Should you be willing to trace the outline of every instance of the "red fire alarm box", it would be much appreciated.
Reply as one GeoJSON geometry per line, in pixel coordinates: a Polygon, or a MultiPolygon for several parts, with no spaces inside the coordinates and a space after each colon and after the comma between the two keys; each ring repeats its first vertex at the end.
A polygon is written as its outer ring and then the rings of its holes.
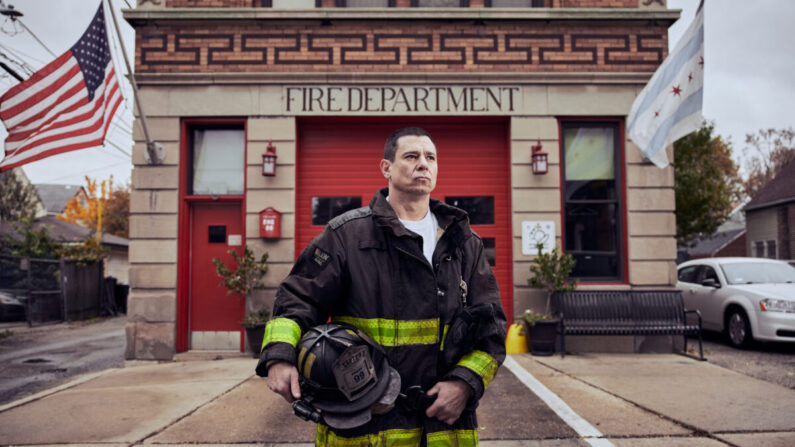
{"type": "Polygon", "coordinates": [[[281,238],[281,213],[271,207],[268,207],[260,212],[260,237],[269,239],[274,238],[281,238]]]}

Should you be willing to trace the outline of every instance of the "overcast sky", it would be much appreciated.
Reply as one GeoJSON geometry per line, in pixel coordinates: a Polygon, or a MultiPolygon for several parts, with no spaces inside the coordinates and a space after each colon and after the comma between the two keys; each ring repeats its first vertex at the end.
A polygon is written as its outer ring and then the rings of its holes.
{"type": "MultiPolygon", "coordinates": [[[[736,155],[745,147],[745,135],[763,128],[785,128],[795,125],[795,59],[792,55],[792,44],[795,40],[795,0],[707,0],[705,7],[705,47],[704,116],[716,124],[716,132],[732,143],[736,155]]],[[[99,4],[99,0],[1,0],[5,5],[11,5],[24,14],[21,21],[57,56],[69,49],[83,33],[99,4]]],[[[84,175],[106,180],[112,173],[116,182],[128,182],[132,165],[129,157],[107,143],[104,148],[86,149],[59,155],[23,166],[23,170],[34,183],[55,183],[84,184],[84,175]]],[[[37,70],[54,58],[25,31],[12,35],[14,26],[1,16],[0,52],[15,59],[23,58],[29,66],[37,70]]],[[[682,10],[681,19],[669,29],[670,47],[674,46],[695,15],[699,0],[668,0],[668,8],[682,10]]],[[[131,138],[122,128],[130,128],[132,96],[128,85],[125,90],[127,102],[120,110],[120,127],[111,126],[110,137],[113,142],[130,152],[131,138]]],[[[133,30],[118,14],[129,56],[133,51],[133,30]]],[[[17,82],[4,74],[0,79],[0,95],[17,82]]],[[[136,0],[110,0],[117,11],[134,4],[136,0]]],[[[117,52],[116,67],[124,73],[123,60],[117,52]]],[[[5,129],[1,128],[0,138],[5,138],[5,129]]]]}

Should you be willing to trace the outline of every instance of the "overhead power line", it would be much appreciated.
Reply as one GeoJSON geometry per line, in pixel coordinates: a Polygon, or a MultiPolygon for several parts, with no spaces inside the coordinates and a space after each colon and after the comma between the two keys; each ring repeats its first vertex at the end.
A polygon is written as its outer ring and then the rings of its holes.
{"type": "Polygon", "coordinates": [[[56,55],[38,38],[21,20],[17,19],[17,23],[18,21],[26,31],[30,33],[30,34],[52,57],[56,57],[56,55]]]}

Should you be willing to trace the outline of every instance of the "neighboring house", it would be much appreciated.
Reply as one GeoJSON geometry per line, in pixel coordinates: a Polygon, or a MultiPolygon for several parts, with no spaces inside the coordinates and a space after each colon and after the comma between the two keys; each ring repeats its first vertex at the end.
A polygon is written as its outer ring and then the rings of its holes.
{"type": "Polygon", "coordinates": [[[81,193],[83,197],[87,196],[82,186],[78,185],[48,184],[35,184],[41,203],[46,211],[46,215],[50,216],[59,214],[63,212],[68,202],[74,197],[81,193]]]}
{"type": "Polygon", "coordinates": [[[743,212],[743,204],[734,209],[727,220],[713,234],[706,238],[698,240],[693,247],[680,249],[680,256],[678,260],[680,262],[691,259],[696,259],[710,257],[738,257],[746,256],[746,229],[745,216],[743,212]]]}
{"type": "MultiPolygon", "coordinates": [[[[129,243],[128,239],[110,234],[103,234],[101,240],[102,245],[108,250],[109,256],[105,261],[105,276],[113,276],[122,284],[128,284],[129,280],[128,269],[128,253],[129,243]]],[[[88,228],[61,220],[52,214],[36,219],[35,228],[49,227],[49,234],[56,241],[63,244],[74,244],[81,243],[93,236],[93,231],[88,228]]],[[[7,232],[10,236],[16,238],[17,232],[10,226],[3,226],[3,232],[7,232]]]]}
{"type": "Polygon", "coordinates": [[[746,256],[762,257],[787,260],[795,258],[795,242],[795,160],[788,163],[771,181],[760,190],[744,208],[746,219],[746,256]]]}

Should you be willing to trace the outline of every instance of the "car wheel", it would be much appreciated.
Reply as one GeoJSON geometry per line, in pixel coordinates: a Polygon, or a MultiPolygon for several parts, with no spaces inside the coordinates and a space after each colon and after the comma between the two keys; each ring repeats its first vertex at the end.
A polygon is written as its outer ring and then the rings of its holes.
{"type": "Polygon", "coordinates": [[[743,310],[734,309],[728,314],[726,328],[728,339],[732,346],[739,348],[746,348],[751,344],[752,338],[751,328],[747,317],[743,310]]]}

